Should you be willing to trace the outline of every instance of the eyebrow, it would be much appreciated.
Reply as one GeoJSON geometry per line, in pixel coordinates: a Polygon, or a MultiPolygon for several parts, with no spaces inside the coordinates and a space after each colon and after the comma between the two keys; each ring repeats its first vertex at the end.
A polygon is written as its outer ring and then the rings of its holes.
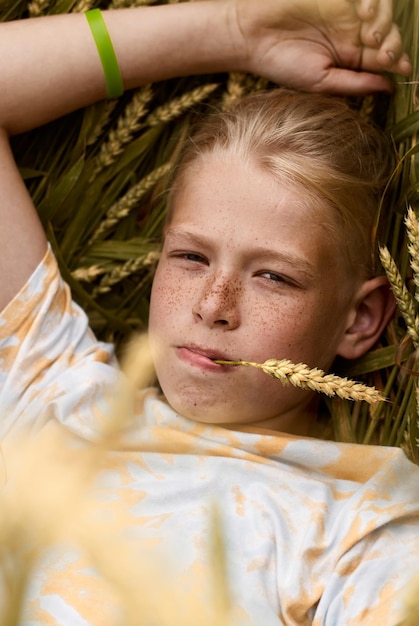
{"type": "MultiPolygon", "coordinates": [[[[253,247],[249,249],[248,256],[254,258],[271,263],[286,263],[293,266],[299,271],[311,279],[318,277],[319,273],[310,262],[300,256],[289,251],[283,252],[262,247],[253,247]]],[[[212,243],[210,239],[204,235],[194,233],[179,227],[169,227],[165,235],[165,239],[171,239],[175,237],[179,237],[197,246],[210,247],[212,243]]]]}
{"type": "Polygon", "coordinates": [[[286,263],[292,266],[312,280],[320,274],[318,273],[310,262],[298,255],[294,254],[290,251],[284,252],[262,248],[251,248],[251,255],[260,260],[266,259],[266,262],[271,263],[286,263]]]}

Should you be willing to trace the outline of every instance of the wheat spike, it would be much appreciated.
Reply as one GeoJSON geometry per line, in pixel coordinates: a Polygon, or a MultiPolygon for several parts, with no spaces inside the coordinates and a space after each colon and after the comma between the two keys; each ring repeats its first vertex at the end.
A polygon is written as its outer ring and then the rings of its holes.
{"type": "MultiPolygon", "coordinates": [[[[409,419],[416,419],[416,430],[419,434],[419,385],[416,385],[415,394],[416,392],[416,415],[414,418],[413,416],[409,419]]],[[[419,449],[419,437],[415,436],[415,444],[419,449]]],[[[408,432],[406,432],[405,435],[408,435],[408,432]]]]}
{"type": "Polygon", "coordinates": [[[109,132],[108,140],[102,146],[99,154],[96,158],[92,175],[90,181],[103,169],[113,163],[117,157],[123,150],[124,146],[132,139],[134,133],[141,128],[142,124],[141,120],[147,112],[149,104],[153,95],[151,85],[146,85],[135,93],[132,99],[125,108],[123,114],[118,118],[116,127],[109,132]]]}
{"type": "Polygon", "coordinates": [[[84,282],[91,282],[95,280],[99,275],[106,273],[107,270],[103,267],[97,264],[89,267],[81,267],[71,272],[73,278],[79,281],[84,282]]]}
{"type": "Polygon", "coordinates": [[[418,333],[419,323],[419,319],[416,313],[413,299],[406,286],[395,263],[386,247],[380,247],[380,258],[400,311],[406,324],[408,334],[411,338],[416,349],[419,348],[419,337],[418,333]]]}
{"type": "Polygon", "coordinates": [[[138,6],[145,6],[155,4],[157,0],[113,0],[109,6],[110,9],[114,9],[138,6]]]}
{"type": "Polygon", "coordinates": [[[257,77],[253,75],[246,75],[246,87],[247,91],[251,92],[263,90],[268,87],[269,81],[262,77],[257,77]]]}
{"type": "Polygon", "coordinates": [[[219,85],[217,84],[208,84],[206,85],[200,86],[186,93],[181,96],[170,101],[156,108],[146,119],[146,124],[151,127],[160,124],[169,122],[176,118],[189,108],[199,103],[209,96],[219,85]]]}
{"type": "Polygon", "coordinates": [[[90,245],[104,233],[114,227],[120,220],[129,215],[130,211],[137,205],[140,200],[162,177],[168,173],[171,167],[171,163],[165,163],[143,178],[139,183],[134,186],[123,196],[109,208],[104,219],[99,225],[92,235],[88,243],[90,245]]]}
{"type": "Polygon", "coordinates": [[[93,290],[92,296],[95,297],[98,295],[109,292],[113,286],[139,270],[151,267],[151,266],[155,265],[159,258],[160,253],[155,250],[144,255],[139,256],[138,258],[132,259],[118,266],[101,278],[100,284],[93,290]]]}
{"type": "Polygon", "coordinates": [[[94,4],[94,0],[79,0],[74,6],[71,11],[71,12],[76,13],[83,13],[87,11],[92,8],[94,4]]]}
{"type": "Polygon", "coordinates": [[[50,3],[50,0],[34,0],[28,4],[28,12],[30,17],[37,17],[43,14],[48,7],[50,3]]]}
{"type": "Polygon", "coordinates": [[[303,363],[293,364],[290,360],[286,359],[279,360],[275,359],[268,359],[262,364],[249,361],[228,361],[216,360],[215,362],[220,364],[238,366],[249,366],[257,368],[286,385],[290,384],[303,389],[307,389],[321,393],[331,397],[337,396],[345,400],[365,401],[371,404],[376,402],[385,400],[384,396],[374,387],[367,386],[365,384],[332,374],[327,374],[322,370],[318,368],[311,368],[303,363]]]}
{"type": "Polygon", "coordinates": [[[405,221],[409,243],[408,246],[408,250],[410,257],[410,263],[413,273],[413,279],[415,286],[415,300],[419,303],[419,222],[415,213],[410,206],[405,221]]]}
{"type": "Polygon", "coordinates": [[[230,106],[245,93],[246,89],[245,82],[246,84],[246,74],[238,72],[231,72],[228,79],[225,92],[223,96],[222,103],[222,108],[225,109],[230,106]]]}
{"type": "Polygon", "coordinates": [[[112,100],[108,101],[107,100],[105,110],[96,123],[86,142],[87,146],[93,145],[98,139],[102,133],[105,126],[108,122],[112,113],[116,107],[118,103],[117,98],[112,100]]]}

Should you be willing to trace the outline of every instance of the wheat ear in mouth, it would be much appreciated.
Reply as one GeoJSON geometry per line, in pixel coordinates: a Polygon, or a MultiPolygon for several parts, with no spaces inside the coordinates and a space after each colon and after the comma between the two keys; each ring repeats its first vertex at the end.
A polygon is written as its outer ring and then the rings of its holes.
{"type": "Polygon", "coordinates": [[[294,364],[290,360],[286,359],[279,360],[273,359],[268,359],[263,363],[259,363],[248,361],[242,361],[214,360],[214,362],[221,365],[254,367],[260,369],[273,378],[277,379],[285,385],[291,384],[296,387],[312,390],[326,395],[330,397],[336,396],[343,399],[358,401],[365,401],[370,404],[380,401],[384,401],[385,397],[374,387],[367,386],[365,384],[332,374],[328,374],[318,368],[311,368],[303,363],[294,364]]]}

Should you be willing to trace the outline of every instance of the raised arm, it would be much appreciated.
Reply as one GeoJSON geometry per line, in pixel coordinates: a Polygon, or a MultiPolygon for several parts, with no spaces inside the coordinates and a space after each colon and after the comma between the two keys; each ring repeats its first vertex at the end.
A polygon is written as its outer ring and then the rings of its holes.
{"type": "MultiPolygon", "coordinates": [[[[303,89],[353,93],[363,93],[389,88],[389,80],[375,73],[384,69],[404,73],[410,72],[410,64],[402,53],[399,33],[392,23],[391,0],[332,0],[209,0],[205,1],[108,11],[104,16],[120,66],[125,89],[130,89],[145,83],[185,75],[234,70],[255,72],[279,83],[303,89]]],[[[105,97],[106,93],[103,73],[96,47],[85,16],[81,14],[66,14],[0,24],[0,231],[0,311],[27,280],[45,252],[46,240],[29,196],[18,174],[8,143],[8,137],[35,127],[105,97]]]]}
{"type": "MultiPolygon", "coordinates": [[[[391,0],[353,2],[348,0],[209,0],[207,1],[109,11],[104,14],[122,72],[125,88],[130,89],[144,83],[185,75],[234,70],[253,71],[280,83],[302,89],[354,93],[365,93],[384,89],[389,86],[388,80],[374,73],[385,70],[409,73],[410,65],[402,54],[400,35],[391,21],[391,0]],[[377,6],[371,15],[368,5],[377,6]]],[[[84,14],[71,14],[44,17],[0,24],[0,94],[0,125],[10,133],[18,133],[105,97],[105,87],[98,54],[84,14]]]]}

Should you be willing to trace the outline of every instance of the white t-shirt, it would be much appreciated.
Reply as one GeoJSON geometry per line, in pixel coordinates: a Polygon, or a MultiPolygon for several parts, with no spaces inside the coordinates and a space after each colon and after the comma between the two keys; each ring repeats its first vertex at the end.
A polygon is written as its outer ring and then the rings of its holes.
{"type": "MultiPolygon", "coordinates": [[[[139,395],[141,410],[109,453],[95,484],[103,515],[124,520],[124,533],[135,557],[147,561],[155,550],[155,563],[166,560],[173,590],[208,599],[211,587],[213,511],[216,506],[225,547],[226,568],[235,624],[341,626],[394,626],[400,622],[401,590],[416,567],[419,573],[419,469],[407,460],[400,449],[336,443],[246,427],[235,430],[200,424],[176,414],[158,394],[153,388],[139,395]]],[[[49,252],[28,282],[0,317],[0,426],[6,469],[8,462],[7,442],[25,427],[34,435],[58,424],[80,442],[94,440],[107,407],[104,391],[110,389],[119,375],[111,347],[97,341],[89,330],[85,314],[73,303],[68,289],[60,279],[54,256],[49,252]]],[[[75,551],[58,547],[48,553],[31,580],[22,625],[114,626],[113,600],[109,587],[75,551]]],[[[150,617],[137,623],[155,624],[150,617]]]]}

